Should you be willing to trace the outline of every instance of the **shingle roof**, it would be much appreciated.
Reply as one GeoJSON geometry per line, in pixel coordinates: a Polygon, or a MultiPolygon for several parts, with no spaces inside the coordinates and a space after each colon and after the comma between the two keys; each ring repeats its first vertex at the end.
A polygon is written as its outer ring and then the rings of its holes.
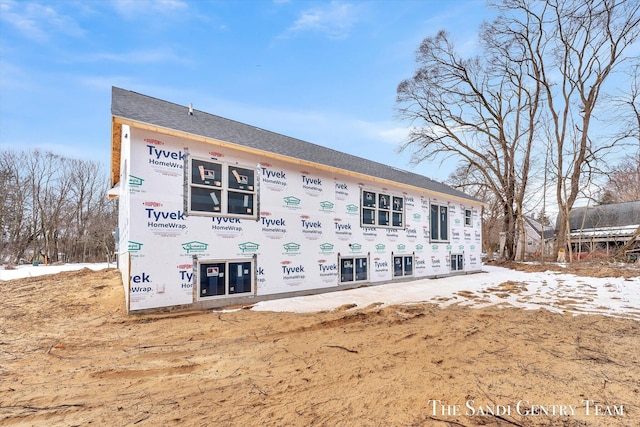
{"type": "Polygon", "coordinates": [[[443,194],[480,202],[479,200],[453,188],[424,176],[304,141],[194,109],[193,115],[189,115],[189,107],[176,104],[124,89],[112,87],[112,115],[118,117],[215,139],[263,151],[295,158],[344,170],[405,184],[443,194]]]}
{"type": "Polygon", "coordinates": [[[640,201],[629,202],[574,208],[570,213],[569,218],[570,230],[575,230],[584,229],[583,230],[607,227],[615,227],[640,224],[640,201]]]}

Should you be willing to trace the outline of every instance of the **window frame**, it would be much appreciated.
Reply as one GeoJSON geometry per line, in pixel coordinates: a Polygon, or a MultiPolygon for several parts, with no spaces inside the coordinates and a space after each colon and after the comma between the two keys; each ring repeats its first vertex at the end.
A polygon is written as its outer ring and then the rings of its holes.
{"type": "Polygon", "coordinates": [[[473,227],[473,218],[472,220],[473,214],[472,209],[464,208],[464,223],[465,227],[473,227]]]}
{"type": "Polygon", "coordinates": [[[370,270],[369,255],[363,256],[352,255],[344,256],[338,255],[338,269],[339,267],[338,276],[340,285],[368,282],[370,274],[369,268],[370,270]],[[344,276],[343,271],[344,264],[342,263],[345,261],[351,261],[353,266],[351,274],[353,278],[350,280],[343,280],[344,276]],[[363,258],[366,262],[365,271],[365,278],[358,278],[358,273],[355,267],[357,260],[362,260],[363,258]]]}
{"type": "Polygon", "coordinates": [[[362,189],[361,193],[360,214],[360,225],[364,228],[374,228],[397,229],[397,230],[406,229],[406,202],[404,196],[399,196],[392,193],[362,189]]]}
{"type": "Polygon", "coordinates": [[[412,277],[415,275],[415,254],[392,254],[393,278],[412,277]],[[397,258],[401,260],[401,274],[397,274],[396,262],[397,258]],[[410,272],[407,272],[407,260],[410,260],[410,272]]]}
{"type": "Polygon", "coordinates": [[[464,253],[450,253],[449,256],[449,270],[452,272],[457,272],[464,271],[465,262],[464,257],[464,253]],[[454,268],[454,263],[455,261],[455,266],[458,268],[454,268]]]}
{"type": "MultiPolygon", "coordinates": [[[[196,291],[198,301],[203,301],[215,299],[221,299],[239,297],[254,295],[256,287],[255,268],[255,258],[240,258],[238,259],[212,259],[198,260],[195,274],[194,275],[194,287],[196,291]],[[207,294],[203,295],[202,276],[202,268],[216,268],[212,266],[222,265],[223,263],[225,267],[223,272],[224,276],[224,294],[207,294]],[[249,291],[237,292],[231,289],[231,274],[232,266],[238,267],[243,264],[249,264],[249,270],[245,277],[249,277],[249,291]]],[[[219,277],[219,269],[217,275],[211,277],[219,277]]],[[[211,286],[206,287],[211,289],[211,286]]]]}
{"type": "Polygon", "coordinates": [[[186,190],[186,203],[185,210],[188,215],[215,217],[240,218],[258,220],[258,213],[257,168],[247,165],[235,164],[217,160],[189,156],[185,180],[186,190]],[[200,203],[204,205],[208,204],[212,205],[210,209],[194,208],[194,195],[207,201],[200,203]],[[246,214],[240,211],[246,209],[246,214]],[[210,203],[207,195],[212,199],[210,203]],[[233,176],[235,183],[231,180],[233,176]],[[220,174],[219,179],[216,174],[220,174]]]}
{"type": "Polygon", "coordinates": [[[430,227],[429,238],[430,242],[439,243],[448,243],[450,240],[450,235],[449,206],[444,204],[435,203],[431,202],[429,206],[430,227]],[[443,208],[444,210],[445,226],[443,229],[442,218],[443,208]],[[437,215],[433,216],[434,208],[436,208],[437,215]],[[437,230],[437,236],[434,238],[434,231],[437,230]],[[443,230],[447,234],[443,236],[443,230]],[[436,220],[434,228],[434,220],[436,220]]]}

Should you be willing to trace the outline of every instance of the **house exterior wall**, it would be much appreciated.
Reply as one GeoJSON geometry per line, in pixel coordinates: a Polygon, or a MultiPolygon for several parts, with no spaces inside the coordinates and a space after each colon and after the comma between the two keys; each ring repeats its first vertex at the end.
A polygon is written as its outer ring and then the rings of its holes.
{"type": "Polygon", "coordinates": [[[376,181],[356,178],[346,173],[301,165],[281,159],[268,159],[258,154],[140,129],[123,126],[120,209],[120,261],[128,308],[132,311],[175,306],[212,307],[289,295],[336,290],[347,287],[481,270],[481,206],[477,203],[400,185],[383,185],[376,181]],[[256,219],[221,216],[201,216],[188,213],[189,159],[201,159],[255,171],[255,199],[256,219]],[[387,194],[404,200],[404,229],[361,227],[363,190],[387,194]],[[227,296],[203,295],[205,275],[219,275],[217,268],[203,269],[198,264],[225,261],[235,262],[226,275],[249,273],[253,284],[251,291],[227,296]],[[448,236],[446,241],[434,242],[430,240],[430,204],[447,207],[448,236]],[[342,269],[350,258],[366,260],[367,280],[346,282],[342,280],[342,269]],[[411,263],[410,274],[394,276],[394,263],[399,257],[411,263]],[[471,221],[465,221],[465,210],[472,212],[471,221]]]}

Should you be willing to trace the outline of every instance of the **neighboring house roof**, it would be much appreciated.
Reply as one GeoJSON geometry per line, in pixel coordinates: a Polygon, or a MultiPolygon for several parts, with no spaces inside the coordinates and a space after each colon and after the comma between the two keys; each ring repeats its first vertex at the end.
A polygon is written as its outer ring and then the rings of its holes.
{"type": "Polygon", "coordinates": [[[575,208],[570,212],[569,219],[570,231],[603,228],[607,227],[636,226],[640,225],[640,201],[628,202],[575,208]]]}
{"type": "Polygon", "coordinates": [[[572,238],[582,238],[586,237],[594,239],[601,239],[622,238],[632,236],[636,230],[640,225],[640,201],[628,202],[577,208],[573,209],[570,213],[569,218],[570,229],[572,238]]]}
{"type": "MultiPolygon", "coordinates": [[[[118,118],[143,123],[226,142],[245,147],[295,159],[299,159],[318,164],[412,186],[447,195],[482,203],[481,201],[460,191],[427,177],[307,142],[197,110],[193,109],[193,114],[188,114],[191,108],[119,88],[112,87],[112,115],[118,118]]],[[[119,156],[119,141],[112,141],[112,153],[119,156]]],[[[112,168],[116,168],[119,163],[112,161],[112,168]]],[[[115,130],[113,138],[117,138],[115,130]]]]}

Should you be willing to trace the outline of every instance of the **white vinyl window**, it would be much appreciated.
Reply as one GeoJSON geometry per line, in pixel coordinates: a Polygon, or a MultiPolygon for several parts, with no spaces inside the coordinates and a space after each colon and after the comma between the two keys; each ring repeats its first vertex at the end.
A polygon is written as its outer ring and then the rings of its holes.
{"type": "Polygon", "coordinates": [[[257,219],[256,198],[257,193],[255,181],[256,175],[255,169],[249,168],[227,163],[194,158],[190,158],[188,172],[188,213],[196,215],[237,217],[257,219]]]}
{"type": "Polygon", "coordinates": [[[389,194],[363,190],[362,192],[361,211],[361,226],[366,227],[375,227],[394,228],[401,229],[405,228],[405,216],[404,197],[396,196],[389,194]]]}
{"type": "Polygon", "coordinates": [[[361,257],[349,256],[347,257],[339,257],[340,281],[342,284],[346,284],[361,281],[368,281],[368,257],[361,257]]]}
{"type": "Polygon", "coordinates": [[[219,297],[241,296],[241,294],[252,294],[254,287],[254,266],[253,259],[243,259],[241,260],[203,260],[198,262],[197,281],[198,299],[205,299],[219,297]]]}
{"type": "Polygon", "coordinates": [[[393,267],[394,269],[393,276],[396,277],[412,276],[414,273],[414,255],[393,255],[393,267]]]}
{"type": "Polygon", "coordinates": [[[450,270],[453,271],[463,271],[464,269],[464,255],[462,254],[450,254],[450,270]]]}
{"type": "Polygon", "coordinates": [[[464,223],[466,227],[472,227],[472,210],[470,209],[464,209],[464,223]]]}
{"type": "Polygon", "coordinates": [[[430,237],[432,242],[447,242],[449,238],[448,209],[448,205],[441,205],[432,203],[430,206],[430,237]]]}

